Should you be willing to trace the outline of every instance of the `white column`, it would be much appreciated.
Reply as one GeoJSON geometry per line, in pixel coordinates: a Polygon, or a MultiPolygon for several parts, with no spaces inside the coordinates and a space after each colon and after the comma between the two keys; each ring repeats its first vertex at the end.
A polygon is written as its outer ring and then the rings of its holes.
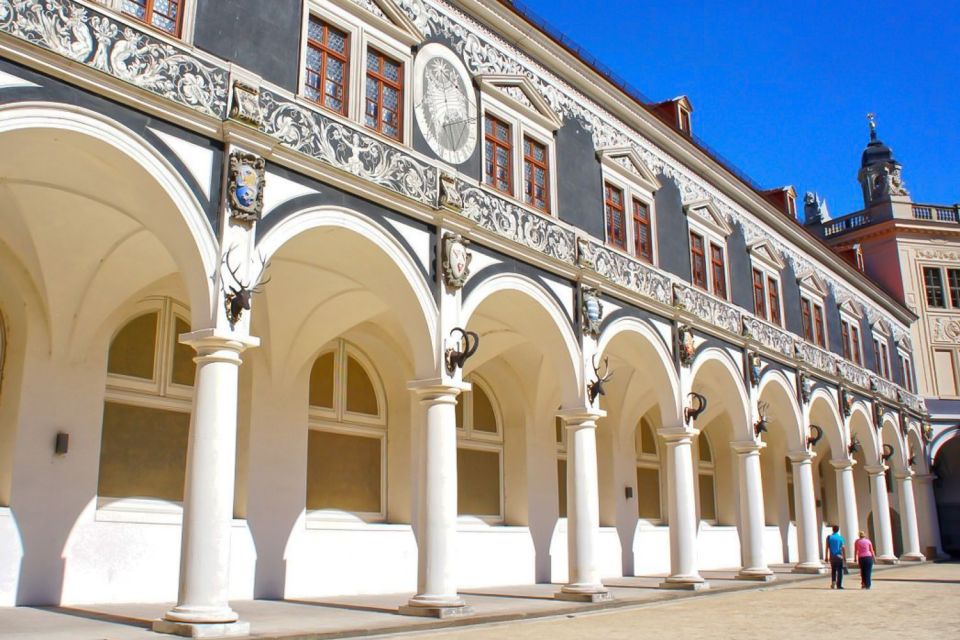
{"type": "Polygon", "coordinates": [[[901,528],[903,540],[903,553],[902,560],[913,561],[925,561],[925,556],[920,552],[916,512],[912,478],[914,473],[909,472],[895,475],[898,483],[898,490],[900,501],[900,508],[901,528]]]}
{"type": "Polygon", "coordinates": [[[698,590],[709,588],[708,584],[697,571],[697,539],[698,527],[694,485],[695,477],[692,456],[692,441],[700,431],[679,426],[658,431],[666,446],[669,527],[671,558],[671,575],[660,584],[661,588],[698,590]]]}
{"type": "Polygon", "coordinates": [[[403,614],[436,617],[468,614],[472,611],[458,595],[456,581],[455,553],[458,510],[457,503],[457,442],[455,409],[458,394],[471,388],[469,384],[435,379],[411,382],[408,387],[418,399],[423,409],[423,418],[421,463],[423,470],[419,495],[418,562],[418,592],[399,612],[403,614]]]}
{"type": "Polygon", "coordinates": [[[869,475],[874,526],[876,561],[881,564],[894,564],[898,562],[894,552],[892,531],[889,513],[889,506],[885,474],[887,467],[882,464],[877,466],[865,466],[864,469],[869,475]]]}
{"type": "Polygon", "coordinates": [[[155,631],[197,637],[205,637],[250,634],[250,623],[238,622],[238,615],[228,604],[230,546],[233,511],[237,419],[238,377],[241,351],[259,344],[258,339],[207,329],[180,336],[181,343],[192,345],[197,352],[194,397],[189,436],[185,481],[178,604],[152,625],[155,631]]]}
{"type": "Polygon", "coordinates": [[[817,527],[816,503],[812,467],[812,460],[816,454],[806,451],[802,451],[789,454],[793,471],[794,499],[798,532],[799,561],[792,570],[797,573],[824,573],[826,569],[820,559],[819,534],[817,527]]]}
{"type": "Polygon", "coordinates": [[[613,599],[600,580],[597,561],[599,542],[599,498],[596,437],[597,419],[605,415],[603,411],[588,409],[567,411],[559,413],[567,431],[567,497],[568,583],[554,596],[558,599],[593,602],[613,599]]]}
{"type": "Polygon", "coordinates": [[[840,515],[840,531],[845,541],[846,555],[848,561],[853,561],[853,546],[859,532],[856,494],[853,473],[854,460],[830,460],[836,471],[838,500],[840,515]]]}
{"type": "Polygon", "coordinates": [[[765,526],[765,520],[760,461],[760,450],[766,445],[753,440],[732,443],[732,448],[737,454],[739,466],[740,520],[741,553],[743,565],[737,576],[740,579],[767,581],[775,579],[772,571],[767,567],[763,552],[763,537],[765,526]]]}
{"type": "Polygon", "coordinates": [[[921,473],[914,476],[917,488],[915,494],[917,505],[918,525],[922,550],[927,550],[931,555],[938,556],[943,555],[938,516],[933,486],[933,482],[936,476],[930,473],[921,473]]]}

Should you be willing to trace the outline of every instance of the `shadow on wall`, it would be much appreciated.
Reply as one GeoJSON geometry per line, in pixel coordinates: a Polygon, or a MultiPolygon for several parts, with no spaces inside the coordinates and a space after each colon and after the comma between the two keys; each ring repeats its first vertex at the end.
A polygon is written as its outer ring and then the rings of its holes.
{"type": "Polygon", "coordinates": [[[955,558],[960,558],[960,434],[943,445],[938,454],[934,467],[935,480],[934,487],[941,533],[941,540],[944,551],[955,558]]]}

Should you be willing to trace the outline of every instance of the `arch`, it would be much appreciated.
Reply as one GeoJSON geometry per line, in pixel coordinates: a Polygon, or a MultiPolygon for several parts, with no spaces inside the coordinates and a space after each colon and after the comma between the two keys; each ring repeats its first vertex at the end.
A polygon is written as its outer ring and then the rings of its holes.
{"type": "Polygon", "coordinates": [[[825,437],[835,460],[847,459],[847,448],[844,434],[843,419],[840,414],[835,396],[822,387],[814,390],[806,407],[805,418],[806,425],[815,424],[823,429],[825,437]]]}
{"type": "Polygon", "coordinates": [[[862,400],[857,400],[851,409],[850,415],[848,419],[850,441],[855,435],[859,439],[865,463],[869,465],[879,465],[881,452],[880,440],[872,423],[871,414],[862,400]]]}
{"type": "MultiPolygon", "coordinates": [[[[581,367],[579,363],[580,353],[579,343],[566,313],[542,286],[526,276],[508,273],[493,275],[478,285],[463,303],[461,316],[464,327],[469,325],[478,310],[493,297],[507,293],[520,295],[546,315],[555,331],[551,332],[533,330],[533,326],[523,327],[523,335],[541,346],[544,356],[555,360],[561,368],[556,377],[561,386],[561,401],[564,406],[576,406],[583,402],[581,367]],[[562,354],[550,346],[549,332],[560,339],[560,345],[554,343],[553,347],[562,346],[562,354]]],[[[535,315],[525,318],[528,323],[535,322],[535,315]]]]}
{"type": "Polygon", "coordinates": [[[645,358],[638,359],[645,367],[659,364],[657,371],[663,373],[667,383],[667,388],[655,391],[657,404],[660,409],[661,421],[677,426],[682,420],[682,406],[679,376],[673,364],[673,358],[669,349],[655,329],[647,322],[631,317],[622,317],[612,322],[605,328],[598,341],[597,353],[606,354],[618,337],[622,336],[630,340],[641,350],[643,355],[651,353],[656,357],[654,363],[645,358]]]}
{"type": "Polygon", "coordinates": [[[891,413],[885,411],[881,423],[881,453],[883,444],[890,444],[894,449],[894,454],[887,462],[893,470],[899,473],[903,473],[906,469],[908,465],[908,457],[907,448],[901,437],[896,420],[893,417],[891,413]]]}
{"type": "MultiPolygon", "coordinates": [[[[269,260],[294,239],[317,228],[341,229],[357,235],[372,244],[396,266],[409,286],[409,291],[414,297],[419,316],[415,322],[408,320],[403,323],[403,330],[409,342],[417,377],[435,377],[441,365],[436,340],[439,320],[437,306],[430,288],[423,278],[418,266],[398,241],[381,226],[365,215],[343,207],[321,206],[301,210],[285,218],[258,240],[257,248],[265,260],[269,260]]],[[[304,363],[316,354],[312,352],[304,357],[304,363]]],[[[297,370],[303,363],[297,363],[291,370],[297,370]]]]}
{"type": "MultiPolygon", "coordinates": [[[[163,248],[172,258],[180,274],[190,302],[192,325],[198,328],[209,326],[214,316],[216,291],[209,275],[215,272],[218,262],[218,242],[199,202],[185,180],[159,151],[127,127],[98,113],[75,106],[45,102],[23,102],[0,107],[0,136],[27,130],[46,130],[74,134],[112,148],[144,170],[166,195],[179,215],[178,224],[169,224],[169,219],[146,216],[135,218],[149,233],[157,238],[163,248]]],[[[82,353],[99,328],[102,320],[98,315],[104,310],[78,312],[73,334],[81,339],[73,341],[73,353],[82,353]]],[[[49,293],[41,283],[36,283],[45,304],[43,315],[50,321],[49,293]]],[[[98,276],[98,271],[86,284],[85,296],[90,292],[98,276]]],[[[114,245],[107,255],[112,257],[121,245],[114,245]]],[[[26,260],[39,264],[39,259],[35,254],[26,260]]],[[[152,212],[164,209],[151,207],[152,212]]]]}
{"type": "Polygon", "coordinates": [[[726,352],[716,347],[709,347],[698,355],[691,369],[692,388],[703,383],[703,379],[707,374],[701,375],[701,371],[716,371],[721,375],[711,377],[711,383],[725,390],[733,390],[733,396],[722,394],[717,397],[708,397],[707,415],[717,415],[718,410],[726,410],[730,415],[735,438],[752,439],[754,435],[751,422],[750,399],[739,367],[726,352]]]}
{"type": "Polygon", "coordinates": [[[802,417],[802,412],[797,400],[794,388],[783,373],[777,370],[770,369],[762,375],[758,388],[758,397],[762,402],[769,396],[773,396],[772,400],[778,400],[777,405],[771,405],[771,415],[776,418],[773,428],[785,427],[782,430],[786,438],[789,449],[795,451],[802,451],[806,446],[806,438],[803,434],[802,417]],[[788,425],[776,424],[782,422],[787,415],[792,419],[792,424],[788,425]]]}
{"type": "MultiPolygon", "coordinates": [[[[960,424],[956,426],[945,428],[940,433],[933,437],[929,445],[929,458],[931,465],[935,465],[938,458],[943,447],[955,438],[960,437],[960,424]]],[[[925,441],[917,423],[913,423],[911,429],[916,432],[921,442],[925,441]]]]}

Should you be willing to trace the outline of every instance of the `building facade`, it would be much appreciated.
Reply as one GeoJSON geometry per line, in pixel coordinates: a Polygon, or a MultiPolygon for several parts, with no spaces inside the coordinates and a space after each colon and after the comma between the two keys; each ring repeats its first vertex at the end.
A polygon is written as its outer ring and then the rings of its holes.
{"type": "MultiPolygon", "coordinates": [[[[929,415],[929,455],[937,472],[917,477],[925,485],[933,483],[936,487],[942,544],[932,520],[923,544],[925,548],[960,554],[960,389],[958,350],[960,342],[960,205],[915,203],[905,185],[902,168],[890,148],[878,138],[875,122],[871,119],[870,140],[863,153],[858,178],[863,192],[864,209],[832,219],[823,219],[814,206],[810,208],[807,223],[816,230],[842,255],[900,300],[920,318],[911,328],[914,348],[912,365],[916,368],[916,388],[906,387],[925,398],[929,415]]],[[[904,367],[912,363],[882,337],[874,338],[873,353],[883,367],[891,367],[896,360],[904,367]]]]}
{"type": "Polygon", "coordinates": [[[739,566],[742,579],[771,580],[774,562],[820,572],[824,527],[837,522],[849,539],[872,526],[881,561],[919,560],[934,498],[912,480],[929,473],[923,431],[924,401],[913,390],[913,314],[795,221],[793,189],[758,192],[704,150],[693,137],[689,100],[643,105],[506,3],[415,0],[150,1],[0,0],[0,106],[2,385],[0,392],[0,604],[178,601],[156,628],[163,631],[243,633],[229,599],[415,592],[402,612],[440,616],[465,611],[461,587],[556,582],[560,598],[603,600],[603,577],[662,572],[666,588],[704,588],[701,570],[739,566]],[[903,358],[878,366],[869,347],[877,336],[903,358]]]}

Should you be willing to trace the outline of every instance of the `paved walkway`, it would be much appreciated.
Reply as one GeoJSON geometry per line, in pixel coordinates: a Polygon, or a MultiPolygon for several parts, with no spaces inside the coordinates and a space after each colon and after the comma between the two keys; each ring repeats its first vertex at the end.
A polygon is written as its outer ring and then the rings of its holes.
{"type": "MultiPolygon", "coordinates": [[[[778,581],[765,585],[734,580],[732,571],[704,572],[712,588],[699,594],[658,590],[659,576],[606,580],[616,599],[613,603],[586,605],[554,600],[555,584],[467,590],[462,594],[477,613],[469,618],[438,621],[396,615],[397,606],[407,600],[408,594],[285,601],[242,601],[233,603],[243,619],[251,622],[254,638],[325,639],[403,633],[439,639],[526,638],[635,638],[639,626],[656,629],[658,638],[686,638],[695,633],[710,633],[717,637],[759,638],[782,637],[787,629],[802,635],[850,629],[838,637],[864,637],[869,629],[871,640],[907,633],[917,638],[958,637],[960,610],[956,605],[960,591],[960,563],[881,568],[872,592],[860,592],[856,572],[851,573],[850,591],[831,592],[826,577],[795,576],[785,567],[776,567],[778,581]]],[[[154,603],[73,607],[23,607],[0,609],[0,640],[100,640],[157,640],[160,636],[150,631],[150,623],[170,606],[154,603]]]]}

